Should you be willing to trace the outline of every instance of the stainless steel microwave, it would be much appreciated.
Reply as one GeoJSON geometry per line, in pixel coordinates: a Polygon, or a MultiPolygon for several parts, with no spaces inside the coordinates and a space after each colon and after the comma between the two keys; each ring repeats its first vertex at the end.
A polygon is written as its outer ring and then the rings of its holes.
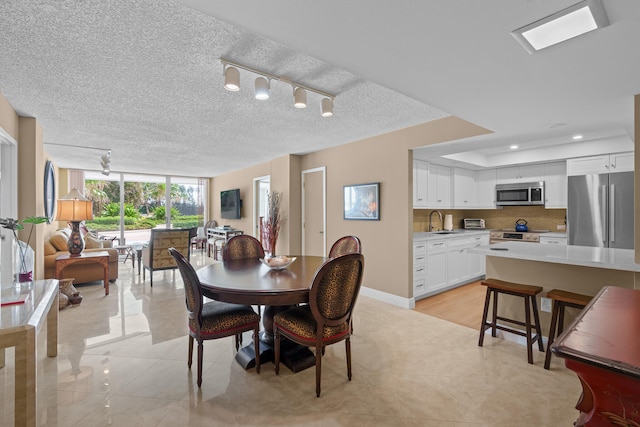
{"type": "Polygon", "coordinates": [[[496,206],[542,205],[544,205],[545,201],[544,190],[544,181],[537,182],[498,184],[496,186],[496,206]]]}

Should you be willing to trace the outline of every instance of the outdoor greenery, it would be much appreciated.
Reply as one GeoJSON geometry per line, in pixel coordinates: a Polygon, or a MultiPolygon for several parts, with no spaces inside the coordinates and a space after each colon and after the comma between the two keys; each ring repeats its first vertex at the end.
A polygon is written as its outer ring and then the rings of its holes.
{"type": "MultiPolygon", "coordinates": [[[[124,220],[125,230],[149,229],[166,223],[166,208],[164,204],[166,185],[161,183],[124,182],[124,220]]],[[[120,219],[120,183],[116,181],[85,180],[85,196],[93,202],[94,220],[85,222],[88,228],[97,231],[113,231],[119,229],[120,219]]],[[[202,224],[203,220],[202,208],[197,199],[196,188],[172,183],[170,190],[172,207],[171,212],[172,228],[191,228],[202,224]]]]}

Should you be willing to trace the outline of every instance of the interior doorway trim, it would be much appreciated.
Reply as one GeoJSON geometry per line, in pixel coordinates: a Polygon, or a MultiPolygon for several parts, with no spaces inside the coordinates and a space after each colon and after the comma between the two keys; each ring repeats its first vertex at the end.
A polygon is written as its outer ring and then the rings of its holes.
{"type": "Polygon", "coordinates": [[[301,249],[302,255],[306,255],[305,252],[305,223],[306,219],[305,204],[305,184],[306,174],[320,172],[322,172],[322,227],[323,233],[322,237],[323,243],[323,254],[327,254],[326,227],[326,166],[318,167],[301,171],[301,206],[302,210],[301,233],[301,249]]]}
{"type": "Polygon", "coordinates": [[[270,183],[270,175],[265,175],[267,176],[255,177],[253,180],[253,210],[252,214],[253,218],[253,236],[260,240],[259,220],[260,214],[261,196],[260,187],[262,183],[270,183]]]}

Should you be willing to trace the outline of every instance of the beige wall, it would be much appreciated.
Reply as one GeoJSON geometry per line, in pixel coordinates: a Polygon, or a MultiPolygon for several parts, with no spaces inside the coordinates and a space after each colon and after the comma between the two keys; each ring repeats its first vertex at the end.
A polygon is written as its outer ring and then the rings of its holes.
{"type": "MultiPolygon", "coordinates": [[[[1,93],[0,95],[0,126],[15,139],[18,141],[18,219],[23,219],[30,216],[44,216],[44,170],[45,164],[48,159],[43,147],[43,131],[35,118],[19,117],[1,93]]],[[[53,225],[42,224],[34,227],[30,243],[35,252],[34,279],[42,279],[44,274],[44,257],[42,249],[45,236],[49,234],[53,225]]],[[[28,225],[18,234],[21,240],[26,241],[32,225],[28,225]]]]}
{"type": "Polygon", "coordinates": [[[362,240],[366,264],[364,286],[405,298],[411,298],[411,256],[413,224],[412,197],[412,149],[437,143],[484,134],[487,130],[455,117],[448,117],[443,119],[302,156],[285,156],[266,163],[217,177],[211,180],[211,198],[213,219],[220,220],[219,191],[239,187],[243,201],[242,219],[237,221],[224,220],[224,223],[248,231],[252,225],[252,182],[255,177],[271,175],[271,190],[284,192],[283,205],[287,222],[278,242],[278,252],[292,255],[301,253],[301,171],[326,166],[327,192],[327,224],[326,235],[328,247],[342,235],[355,234],[362,240]],[[380,182],[380,221],[348,221],[343,219],[342,195],[343,185],[380,182]]]}

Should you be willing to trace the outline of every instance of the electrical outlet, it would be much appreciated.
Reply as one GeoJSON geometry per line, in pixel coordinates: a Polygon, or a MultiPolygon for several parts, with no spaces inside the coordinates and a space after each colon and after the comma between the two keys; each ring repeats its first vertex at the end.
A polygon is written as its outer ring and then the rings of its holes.
{"type": "Polygon", "coordinates": [[[552,310],[552,301],[550,298],[542,297],[541,298],[541,311],[550,313],[552,310]]]}
{"type": "Polygon", "coordinates": [[[560,231],[565,231],[566,229],[566,225],[557,225],[557,230],[560,231]]]}

